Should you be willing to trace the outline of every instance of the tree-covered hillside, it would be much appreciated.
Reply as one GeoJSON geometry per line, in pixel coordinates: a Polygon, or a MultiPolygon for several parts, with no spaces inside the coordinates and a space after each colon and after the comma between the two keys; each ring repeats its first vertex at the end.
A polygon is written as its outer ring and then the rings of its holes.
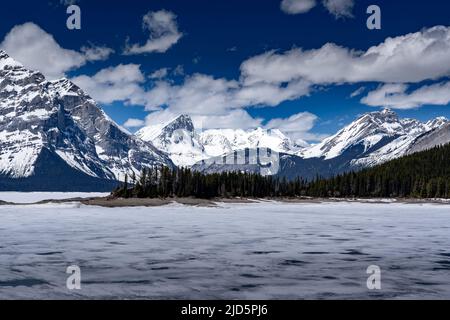
{"type": "Polygon", "coordinates": [[[446,145],[400,158],[372,168],[365,169],[360,172],[343,174],[327,180],[316,180],[308,185],[308,195],[314,196],[361,197],[410,197],[433,198],[450,198],[450,145],[446,145]]]}

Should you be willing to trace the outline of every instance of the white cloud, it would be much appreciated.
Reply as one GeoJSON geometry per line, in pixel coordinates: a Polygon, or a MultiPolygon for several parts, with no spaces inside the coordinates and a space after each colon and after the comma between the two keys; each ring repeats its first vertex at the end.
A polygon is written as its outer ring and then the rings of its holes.
{"type": "Polygon", "coordinates": [[[224,129],[228,128],[235,129],[252,129],[261,126],[262,119],[256,118],[256,119],[249,115],[247,111],[240,109],[232,110],[225,114],[217,115],[194,115],[192,116],[194,124],[205,129],[224,129]]]}
{"type": "MultiPolygon", "coordinates": [[[[147,105],[150,109],[165,108],[163,114],[175,115],[185,113],[204,118],[213,126],[226,120],[218,121],[230,113],[254,106],[276,106],[284,101],[296,99],[309,94],[315,85],[333,85],[346,83],[377,82],[385,83],[392,82],[419,82],[429,79],[436,79],[450,74],[450,28],[442,27],[436,27],[394,38],[388,38],[384,42],[365,51],[357,51],[328,43],[319,49],[311,50],[293,49],[283,53],[271,51],[244,61],[241,66],[241,76],[239,80],[231,80],[199,74],[187,77],[183,83],[177,85],[167,82],[158,82],[155,87],[146,93],[147,105]]],[[[314,138],[309,132],[312,126],[304,125],[304,131],[295,126],[301,119],[303,124],[311,119],[302,114],[302,118],[277,119],[267,125],[283,127],[297,137],[305,137],[314,138]]],[[[353,96],[364,92],[361,87],[353,96]]],[[[236,118],[238,124],[243,122],[236,118]]]]}
{"type": "MultiPolygon", "coordinates": [[[[336,18],[353,17],[352,11],[354,6],[354,0],[322,0],[322,3],[326,9],[329,13],[334,15],[336,18]]],[[[317,0],[282,0],[280,6],[282,11],[288,14],[300,14],[308,12],[312,9],[317,5],[317,0]]]]}
{"type": "Polygon", "coordinates": [[[161,53],[165,52],[179,41],[183,35],[178,29],[178,27],[175,14],[169,11],[163,10],[153,12],[148,12],[143,18],[143,29],[150,32],[150,36],[146,43],[143,45],[138,44],[128,45],[124,53],[128,55],[157,52],[161,53]]]}
{"type": "MultiPolygon", "coordinates": [[[[174,85],[168,82],[157,82],[154,88],[146,93],[147,105],[150,110],[161,108],[161,110],[150,114],[146,119],[146,123],[152,125],[166,122],[181,114],[189,114],[192,118],[196,127],[201,127],[205,129],[220,128],[236,128],[249,129],[262,126],[262,120],[251,117],[245,108],[256,105],[275,106],[284,101],[295,99],[300,96],[308,94],[309,90],[309,84],[301,81],[283,87],[270,84],[260,84],[249,86],[244,86],[236,81],[213,77],[201,74],[196,74],[186,78],[182,84],[174,85]]],[[[312,135],[308,136],[306,132],[310,128],[299,122],[297,129],[291,131],[297,133],[294,138],[305,137],[313,138],[312,135]]],[[[294,117],[290,121],[295,122],[294,117]]]]}
{"type": "Polygon", "coordinates": [[[381,106],[399,109],[405,109],[416,108],[425,105],[446,105],[450,103],[450,82],[444,82],[431,85],[423,86],[415,90],[408,92],[408,86],[404,84],[386,84],[371,92],[360,101],[363,103],[372,106],[381,106]]]}
{"type": "Polygon", "coordinates": [[[350,98],[353,98],[361,95],[366,89],[364,86],[359,88],[358,89],[351,93],[350,98]]]}
{"type": "Polygon", "coordinates": [[[241,67],[241,80],[247,84],[264,83],[281,84],[302,79],[315,84],[332,84],[366,82],[370,81],[387,83],[394,82],[418,82],[429,79],[437,79],[444,76],[450,75],[450,27],[438,26],[418,32],[392,38],[387,38],[384,42],[365,51],[357,51],[329,43],[319,49],[305,50],[297,48],[281,53],[270,51],[244,61],[241,67]]]}
{"type": "Polygon", "coordinates": [[[337,18],[349,17],[353,17],[352,11],[354,6],[354,0],[323,0],[323,4],[327,10],[337,18]]]}
{"type": "Polygon", "coordinates": [[[153,72],[149,77],[152,79],[160,79],[165,78],[168,74],[168,68],[162,68],[153,72]]]}
{"type": "Polygon", "coordinates": [[[287,118],[276,118],[269,121],[265,126],[266,129],[278,129],[296,141],[297,140],[319,141],[323,139],[325,135],[320,135],[312,134],[310,131],[315,125],[318,119],[317,116],[309,112],[302,112],[293,115],[287,118]]]}
{"type": "Polygon", "coordinates": [[[274,84],[262,83],[258,83],[246,86],[246,85],[243,86],[236,92],[235,97],[237,104],[244,106],[276,106],[285,101],[290,101],[309,94],[310,90],[310,83],[302,80],[293,81],[285,86],[274,84]]]}
{"type": "Polygon", "coordinates": [[[33,23],[27,23],[15,26],[5,37],[3,41],[0,45],[0,48],[27,67],[32,69],[41,71],[43,74],[52,79],[62,77],[67,71],[78,68],[86,63],[86,59],[83,54],[76,51],[62,48],[55,40],[52,36],[33,23]]]}
{"type": "Polygon", "coordinates": [[[305,13],[309,11],[314,7],[316,6],[316,0],[283,0],[280,6],[282,11],[289,14],[296,14],[305,13]]]}
{"type": "Polygon", "coordinates": [[[145,121],[144,120],[133,118],[129,118],[123,125],[123,127],[130,128],[137,128],[141,127],[145,125],[145,121]]]}
{"type": "Polygon", "coordinates": [[[255,106],[276,106],[284,101],[293,100],[308,94],[310,89],[310,84],[304,81],[293,82],[285,86],[280,86],[273,84],[260,83],[248,86],[244,85],[237,81],[214,77],[202,74],[195,74],[186,78],[181,85],[173,85],[168,82],[157,82],[153,89],[147,92],[146,98],[148,102],[147,106],[151,109],[168,106],[174,113],[184,113],[188,111],[192,114],[226,115],[230,110],[255,106]]]}
{"type": "Polygon", "coordinates": [[[108,59],[110,55],[116,52],[112,49],[104,46],[97,46],[92,45],[88,46],[82,46],[81,51],[84,55],[87,61],[102,61],[108,59]]]}
{"type": "Polygon", "coordinates": [[[80,52],[62,48],[56,41],[53,36],[42,29],[34,23],[29,22],[24,24],[15,26],[5,37],[1,43],[0,47],[15,59],[25,65],[25,67],[42,72],[47,78],[52,79],[63,77],[66,72],[79,68],[89,61],[102,60],[106,59],[113,51],[109,48],[92,46],[88,47],[83,47],[80,52]]]}
{"type": "Polygon", "coordinates": [[[148,92],[147,98],[149,102],[149,108],[154,108],[162,106],[169,106],[175,112],[183,113],[188,111],[192,114],[224,114],[229,109],[238,107],[233,99],[233,91],[239,87],[238,81],[230,81],[221,78],[217,79],[203,74],[194,74],[193,76],[187,77],[182,85],[173,85],[168,82],[158,82],[153,89],[148,92]]]}
{"type": "Polygon", "coordinates": [[[190,115],[196,128],[207,129],[221,129],[225,128],[238,129],[252,129],[258,127],[262,127],[262,119],[256,118],[256,119],[249,115],[247,111],[240,109],[231,110],[227,113],[215,114],[205,114],[191,113],[188,109],[185,113],[175,112],[170,108],[153,112],[147,116],[145,121],[147,125],[155,125],[168,122],[181,114],[186,114],[190,115]]]}
{"type": "Polygon", "coordinates": [[[98,102],[108,104],[118,101],[122,101],[128,104],[145,104],[145,92],[141,85],[145,80],[144,76],[140,70],[140,65],[132,64],[122,65],[122,64],[115,67],[111,67],[100,71],[92,77],[84,75],[73,78],[72,81],[84,90],[93,98],[98,102]]]}

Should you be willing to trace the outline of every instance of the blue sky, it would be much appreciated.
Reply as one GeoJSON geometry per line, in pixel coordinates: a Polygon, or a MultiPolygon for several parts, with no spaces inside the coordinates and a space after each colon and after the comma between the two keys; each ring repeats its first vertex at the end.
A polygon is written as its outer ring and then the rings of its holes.
{"type": "Polygon", "coordinates": [[[450,56],[449,20],[450,2],[443,0],[416,1],[302,0],[279,0],[159,0],[148,1],[47,0],[7,2],[3,4],[0,22],[0,47],[25,65],[40,70],[50,78],[69,77],[94,97],[114,120],[120,124],[128,123],[130,132],[142,125],[163,122],[181,113],[191,114],[196,122],[205,127],[277,127],[300,139],[316,141],[347,124],[360,114],[387,106],[392,107],[403,117],[412,117],[425,120],[438,116],[450,117],[447,93],[450,62],[444,55],[450,56]],[[70,1],[81,7],[81,30],[66,29],[66,9],[70,1]],[[382,30],[368,30],[366,8],[372,4],[380,5],[382,16],[382,30]],[[363,56],[370,47],[382,44],[390,37],[394,39],[394,47],[399,46],[398,53],[385,47],[376,49],[373,64],[363,56]],[[295,10],[302,1],[313,7],[300,13],[295,10]],[[404,41],[398,37],[417,33],[404,41]],[[411,54],[402,63],[401,54],[411,54]],[[334,43],[330,48],[321,48],[328,43],[334,43]],[[350,97],[358,88],[360,94],[350,97]],[[435,31],[434,26],[445,26],[435,31]],[[387,51],[394,56],[386,57],[387,51]]]}

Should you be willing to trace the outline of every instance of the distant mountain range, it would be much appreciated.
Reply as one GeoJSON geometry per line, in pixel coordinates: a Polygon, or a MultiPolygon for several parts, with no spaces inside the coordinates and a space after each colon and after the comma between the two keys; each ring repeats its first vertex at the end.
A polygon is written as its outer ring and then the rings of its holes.
{"type": "Polygon", "coordinates": [[[166,166],[170,167],[179,166],[190,167],[201,172],[243,171],[260,172],[292,178],[299,176],[310,179],[318,175],[328,177],[344,172],[372,166],[400,157],[450,142],[450,121],[441,117],[425,123],[412,119],[399,119],[394,111],[386,110],[365,114],[332,136],[315,145],[294,142],[279,130],[266,130],[259,128],[252,130],[216,129],[198,132],[189,115],[181,115],[167,123],[145,127],[133,135],[112,121],[100,108],[96,102],[68,79],[48,81],[41,73],[29,70],[0,50],[0,190],[39,191],[92,191],[111,190],[127,175],[134,173],[138,175],[143,167],[166,166]],[[267,165],[261,158],[273,157],[273,153],[279,154],[279,161],[276,167],[267,165]],[[237,152],[245,160],[224,164],[224,156],[235,160],[237,152]]]}
{"type": "Polygon", "coordinates": [[[309,145],[305,142],[300,145],[298,141],[295,143],[278,129],[266,130],[259,128],[252,130],[216,129],[197,132],[191,118],[187,115],[182,115],[165,124],[144,127],[135,134],[145,141],[153,143],[155,147],[167,153],[175,164],[179,166],[191,166],[202,160],[234,152],[236,150],[263,148],[269,148],[277,152],[288,153],[294,153],[309,145]]]}
{"type": "MultiPolygon", "coordinates": [[[[429,149],[435,146],[450,143],[450,123],[447,119],[440,117],[426,123],[411,119],[399,119],[396,113],[390,110],[386,109],[382,111],[366,113],[334,135],[315,145],[303,148],[294,152],[281,152],[277,175],[292,178],[301,176],[307,179],[311,179],[317,176],[330,177],[340,173],[372,166],[416,152],[429,149]]],[[[218,156],[213,161],[199,162],[192,167],[200,171],[209,173],[240,170],[252,172],[261,171],[261,165],[255,165],[256,161],[248,161],[250,164],[240,165],[223,165],[223,156],[218,156]]],[[[230,153],[227,158],[232,158],[234,154],[230,153]]]]}

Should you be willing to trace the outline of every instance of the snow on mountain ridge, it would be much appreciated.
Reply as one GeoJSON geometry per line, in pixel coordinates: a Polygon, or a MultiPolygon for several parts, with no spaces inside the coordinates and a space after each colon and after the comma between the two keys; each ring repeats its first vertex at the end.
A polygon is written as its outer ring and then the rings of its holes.
{"type": "Polygon", "coordinates": [[[443,126],[447,121],[447,119],[443,117],[439,117],[424,123],[423,123],[415,119],[403,119],[399,120],[401,127],[395,134],[394,139],[385,145],[374,151],[359,158],[351,160],[351,164],[356,167],[365,167],[377,165],[403,156],[409,153],[411,148],[415,144],[418,137],[443,126]]]}
{"type": "Polygon", "coordinates": [[[35,163],[44,149],[63,160],[67,165],[89,176],[109,180],[123,179],[126,173],[134,172],[139,173],[142,167],[158,164],[173,165],[167,156],[148,143],[128,134],[108,117],[98,106],[95,101],[69,80],[65,78],[48,82],[41,73],[27,69],[7,55],[4,51],[0,51],[0,175],[12,178],[29,177],[35,174],[35,163]],[[100,150],[104,154],[97,154],[100,150]]]}
{"type": "Polygon", "coordinates": [[[190,166],[204,159],[213,158],[244,149],[269,148],[277,152],[296,155],[304,159],[320,158],[325,160],[329,160],[339,157],[351,149],[351,164],[357,166],[364,166],[378,164],[395,158],[404,155],[417,137],[424,133],[439,127],[448,122],[446,118],[440,117],[423,123],[415,119],[400,119],[396,113],[389,109],[364,114],[334,135],[327,138],[320,143],[312,146],[300,147],[295,144],[278,129],[265,130],[260,127],[252,130],[232,129],[211,129],[197,133],[189,116],[183,115],[176,118],[167,123],[157,126],[149,126],[140,130],[136,135],[147,141],[151,141],[161,150],[168,153],[176,165],[190,166]]]}
{"type": "Polygon", "coordinates": [[[300,151],[296,154],[304,158],[320,158],[331,159],[339,156],[347,149],[352,146],[359,144],[364,145],[364,153],[377,144],[385,137],[393,137],[397,135],[402,135],[406,132],[405,128],[399,120],[397,114],[388,109],[378,112],[373,112],[365,114],[350,124],[339,131],[334,135],[311,147],[300,151]]]}
{"type": "Polygon", "coordinates": [[[167,123],[153,126],[148,126],[143,128],[136,133],[137,136],[146,141],[150,141],[158,148],[163,151],[168,153],[176,165],[185,166],[190,166],[202,160],[223,155],[238,150],[261,148],[269,148],[277,152],[291,153],[300,149],[300,147],[296,145],[278,129],[264,130],[266,129],[258,128],[252,130],[232,129],[210,129],[200,132],[196,131],[191,118],[187,115],[181,115],[167,123]]]}

